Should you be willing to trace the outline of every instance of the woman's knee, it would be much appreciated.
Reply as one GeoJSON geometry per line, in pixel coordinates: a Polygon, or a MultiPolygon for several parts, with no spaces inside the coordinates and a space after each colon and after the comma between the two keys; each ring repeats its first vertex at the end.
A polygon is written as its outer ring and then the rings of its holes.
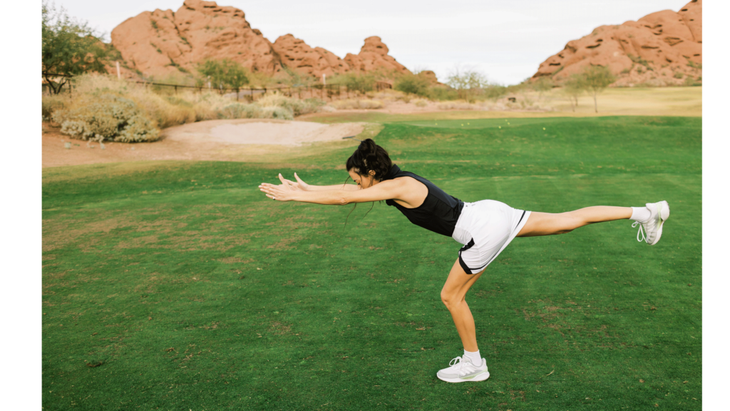
{"type": "Polygon", "coordinates": [[[449,309],[458,305],[464,300],[464,296],[462,296],[457,293],[451,292],[445,289],[442,289],[441,294],[441,299],[444,305],[449,309]]]}

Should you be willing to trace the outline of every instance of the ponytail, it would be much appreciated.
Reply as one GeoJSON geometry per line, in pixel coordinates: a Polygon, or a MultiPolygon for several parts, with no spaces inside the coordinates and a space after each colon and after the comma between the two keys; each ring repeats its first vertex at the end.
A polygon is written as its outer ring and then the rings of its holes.
{"type": "Polygon", "coordinates": [[[346,163],[346,171],[356,169],[358,174],[364,176],[369,175],[370,170],[374,171],[373,177],[377,180],[382,180],[390,171],[392,167],[392,162],[386,150],[375,143],[372,139],[369,138],[362,141],[356,150],[348,159],[346,163]]]}

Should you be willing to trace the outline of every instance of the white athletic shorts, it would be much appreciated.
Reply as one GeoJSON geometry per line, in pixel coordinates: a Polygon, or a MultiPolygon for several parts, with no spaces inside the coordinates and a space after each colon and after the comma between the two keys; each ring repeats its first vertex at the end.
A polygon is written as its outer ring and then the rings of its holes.
{"type": "Polygon", "coordinates": [[[456,224],[452,237],[458,242],[464,245],[459,252],[459,263],[467,274],[477,274],[486,268],[507,246],[516,236],[526,223],[530,215],[530,211],[518,210],[498,201],[492,200],[484,200],[472,203],[466,203],[456,224]]]}

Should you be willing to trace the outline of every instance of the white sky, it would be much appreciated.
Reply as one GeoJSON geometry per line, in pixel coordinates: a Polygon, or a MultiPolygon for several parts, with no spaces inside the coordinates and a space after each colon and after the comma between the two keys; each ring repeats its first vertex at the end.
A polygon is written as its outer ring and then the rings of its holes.
{"type": "MultiPolygon", "coordinates": [[[[411,70],[430,69],[443,81],[457,65],[483,71],[490,81],[506,85],[518,83],[534,74],[542,61],[563,49],[567,42],[589,34],[596,26],[622,23],[629,20],[636,20],[650,13],[667,9],[677,11],[690,0],[499,0],[451,0],[447,2],[419,1],[370,0],[355,3],[330,0],[250,0],[221,0],[217,4],[234,6],[244,11],[248,22],[272,42],[279,36],[290,33],[314,47],[320,46],[343,58],[348,53],[358,53],[366,37],[376,35],[381,37],[395,59],[411,70]]],[[[128,18],[156,8],[178,10],[184,0],[127,0],[120,3],[94,0],[55,0],[56,6],[63,6],[71,16],[89,22],[91,26],[106,34],[107,42],[113,28],[128,18]]]]}

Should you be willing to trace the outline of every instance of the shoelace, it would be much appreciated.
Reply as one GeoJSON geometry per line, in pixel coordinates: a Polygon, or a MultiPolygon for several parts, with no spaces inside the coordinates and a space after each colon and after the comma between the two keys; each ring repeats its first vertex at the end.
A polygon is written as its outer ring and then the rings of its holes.
{"type": "Polygon", "coordinates": [[[453,366],[461,362],[462,361],[462,357],[459,356],[454,358],[449,362],[449,366],[453,366]]]}
{"type": "Polygon", "coordinates": [[[639,228],[637,235],[637,241],[639,242],[646,241],[646,234],[644,230],[643,223],[642,225],[639,221],[636,221],[632,224],[632,228],[635,228],[638,224],[639,228]]]}

